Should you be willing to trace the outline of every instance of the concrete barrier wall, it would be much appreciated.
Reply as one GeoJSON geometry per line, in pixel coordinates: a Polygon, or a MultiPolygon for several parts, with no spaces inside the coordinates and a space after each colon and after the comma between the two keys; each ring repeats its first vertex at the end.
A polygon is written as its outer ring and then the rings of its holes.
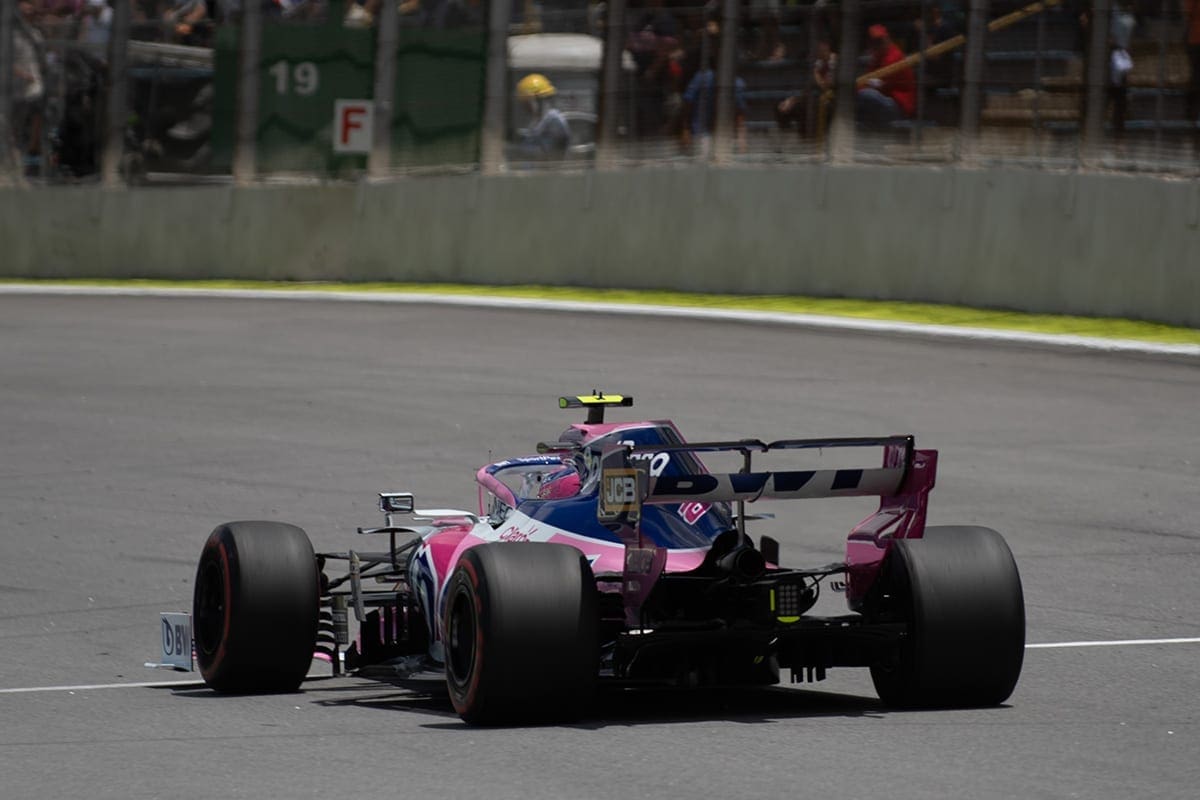
{"type": "Polygon", "coordinates": [[[1129,317],[1200,327],[1200,182],[1125,175],[1057,174],[1031,170],[812,166],[808,167],[652,169],[570,175],[467,176],[416,178],[385,184],[138,189],[60,188],[0,190],[0,275],[15,277],[133,277],[521,283],[901,299],[1056,313],[1129,317]]]}

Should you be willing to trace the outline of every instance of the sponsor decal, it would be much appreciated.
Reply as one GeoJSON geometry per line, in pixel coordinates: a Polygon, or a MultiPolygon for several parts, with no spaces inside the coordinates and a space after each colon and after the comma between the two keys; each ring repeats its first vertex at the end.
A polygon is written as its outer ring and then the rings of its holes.
{"type": "Polygon", "coordinates": [[[174,667],[181,670],[189,671],[193,670],[193,647],[190,614],[179,612],[162,612],[160,616],[161,622],[161,665],[174,667]]]}
{"type": "Polygon", "coordinates": [[[637,488],[637,471],[633,469],[611,469],[602,472],[601,501],[601,508],[604,513],[611,515],[632,512],[638,509],[640,505],[637,488]]]}
{"type": "MultiPolygon", "coordinates": [[[[631,462],[636,461],[648,463],[648,471],[651,477],[660,477],[670,463],[670,453],[635,453],[629,453],[629,459],[631,462]]],[[[621,442],[621,444],[626,444],[633,446],[634,442],[621,442]]]]}
{"type": "Polygon", "coordinates": [[[511,525],[504,531],[498,535],[497,539],[501,541],[516,542],[526,542],[531,541],[533,536],[537,531],[536,527],[531,528],[527,531],[523,531],[517,525],[511,525]]]}
{"type": "Polygon", "coordinates": [[[708,511],[711,507],[711,503],[689,502],[679,505],[677,514],[689,524],[696,524],[708,511]]]}

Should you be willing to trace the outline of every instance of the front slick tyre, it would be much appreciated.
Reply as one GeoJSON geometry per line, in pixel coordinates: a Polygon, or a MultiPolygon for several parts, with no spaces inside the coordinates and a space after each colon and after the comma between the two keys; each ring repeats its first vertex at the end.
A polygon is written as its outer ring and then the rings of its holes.
{"type": "Polygon", "coordinates": [[[871,675],[880,698],[886,705],[901,708],[951,708],[995,706],[1004,702],[1015,688],[1024,659],[1025,621],[1022,585],[1012,553],[999,533],[983,527],[929,527],[920,539],[900,539],[893,542],[880,578],[882,593],[878,612],[883,620],[908,622],[908,634],[888,659],[872,666],[871,675]]]}
{"type": "Polygon", "coordinates": [[[547,543],[494,543],[476,546],[463,554],[447,585],[445,618],[447,687],[455,709],[465,722],[480,725],[563,722],[577,719],[587,708],[594,695],[598,664],[596,591],[592,570],[580,552],[572,547],[547,543]]]}
{"type": "Polygon", "coordinates": [[[318,572],[313,548],[303,529],[280,522],[230,522],[217,527],[205,543],[197,570],[193,612],[197,660],[204,682],[218,692],[285,692],[296,691],[310,667],[316,641],[319,605],[318,572]]]}

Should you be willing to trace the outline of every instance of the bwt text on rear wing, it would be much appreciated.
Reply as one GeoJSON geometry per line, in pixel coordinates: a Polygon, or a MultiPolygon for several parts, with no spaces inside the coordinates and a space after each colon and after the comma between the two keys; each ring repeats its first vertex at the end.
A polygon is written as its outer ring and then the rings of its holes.
{"type": "Polygon", "coordinates": [[[911,435],[900,436],[781,440],[768,443],[757,440],[695,443],[665,446],[617,445],[604,450],[601,461],[601,487],[597,517],[603,522],[636,526],[642,504],[660,504],[730,502],[744,503],[772,499],[797,499],[846,496],[894,496],[901,493],[918,453],[911,435]],[[884,449],[880,467],[755,471],[752,463],[754,455],[789,450],[817,450],[874,447],[884,449]],[[651,476],[645,469],[645,454],[652,453],[736,453],[742,455],[742,469],[736,472],[712,472],[651,476]]]}

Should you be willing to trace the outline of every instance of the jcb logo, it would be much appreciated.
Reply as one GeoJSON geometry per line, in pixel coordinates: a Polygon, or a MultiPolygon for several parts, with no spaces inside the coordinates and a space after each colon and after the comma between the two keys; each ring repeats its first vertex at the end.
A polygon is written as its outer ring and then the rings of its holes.
{"type": "Polygon", "coordinates": [[[636,497],[636,482],[633,477],[621,476],[614,476],[609,479],[606,489],[606,503],[611,506],[634,503],[636,497]]]}
{"type": "Polygon", "coordinates": [[[636,509],[638,502],[636,470],[623,469],[606,471],[603,475],[602,495],[604,510],[610,513],[626,512],[636,509]]]}

